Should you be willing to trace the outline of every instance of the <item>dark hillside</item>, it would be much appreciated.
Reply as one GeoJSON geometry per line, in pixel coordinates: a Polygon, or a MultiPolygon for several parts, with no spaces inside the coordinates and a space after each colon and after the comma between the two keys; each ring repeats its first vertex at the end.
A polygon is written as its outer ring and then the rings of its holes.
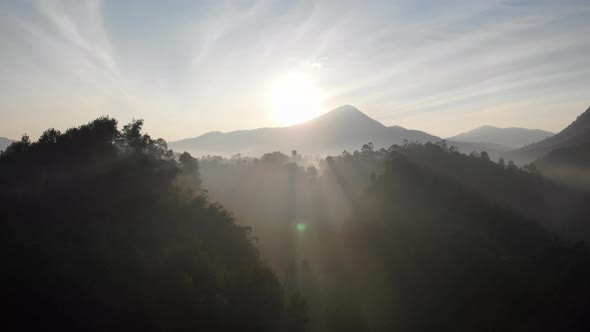
{"type": "Polygon", "coordinates": [[[232,214],[198,194],[200,181],[197,160],[184,153],[177,163],[163,140],[154,140],[141,132],[142,121],[135,121],[118,132],[115,119],[101,118],[85,125],[62,132],[47,130],[36,143],[30,142],[27,137],[11,145],[0,158],[0,213],[2,217],[2,259],[4,267],[1,279],[6,288],[2,298],[5,305],[5,317],[25,330],[99,331],[130,330],[154,331],[229,330],[275,331],[300,327],[304,319],[303,308],[285,296],[277,278],[261,261],[249,235],[251,229],[235,225],[232,214]]]}

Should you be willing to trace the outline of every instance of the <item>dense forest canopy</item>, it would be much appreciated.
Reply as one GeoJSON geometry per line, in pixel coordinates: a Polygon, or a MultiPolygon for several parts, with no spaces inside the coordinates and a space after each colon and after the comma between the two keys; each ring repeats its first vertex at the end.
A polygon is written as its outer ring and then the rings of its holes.
{"type": "Polygon", "coordinates": [[[586,244],[578,241],[588,239],[587,210],[588,193],[562,186],[542,177],[534,164],[521,168],[510,162],[493,162],[485,152],[464,155],[444,142],[426,144],[408,142],[376,151],[371,143],[365,144],[360,150],[318,160],[306,159],[296,150],[289,156],[275,151],[254,159],[237,155],[230,158],[207,156],[200,159],[202,175],[210,196],[221,201],[239,216],[239,221],[253,226],[254,234],[260,238],[261,251],[288,286],[293,285],[309,299],[313,327],[317,330],[478,330],[484,327],[493,330],[584,330],[588,325],[583,309],[590,299],[586,280],[590,261],[586,244]]]}
{"type": "Polygon", "coordinates": [[[590,236],[587,223],[589,191],[544,177],[544,165],[575,153],[561,152],[522,168],[509,161],[494,162],[485,151],[464,155],[445,142],[431,143],[407,142],[378,150],[369,142],[357,150],[323,158],[305,158],[301,151],[269,152],[257,158],[235,155],[230,158],[206,156],[200,158],[169,150],[165,141],[142,133],[142,120],[135,120],[119,130],[115,119],[101,118],[63,133],[49,128],[35,143],[25,136],[0,155],[0,212],[3,216],[2,253],[6,268],[2,278],[9,287],[3,300],[10,305],[10,317],[25,327],[69,330],[354,331],[506,330],[523,331],[588,331],[590,323],[586,310],[590,304],[590,253],[585,242],[590,236]]]}
{"type": "Polygon", "coordinates": [[[100,118],[88,124],[62,132],[50,128],[34,143],[26,137],[8,147],[0,158],[0,211],[2,222],[3,298],[6,318],[15,322],[21,329],[154,331],[187,330],[255,330],[260,331],[299,330],[306,321],[305,303],[297,294],[286,293],[276,276],[262,261],[250,235],[251,228],[236,225],[231,213],[201,194],[198,161],[186,153],[176,160],[164,141],[142,133],[142,121],[138,119],[118,130],[116,120],[109,118],[100,118]]]}

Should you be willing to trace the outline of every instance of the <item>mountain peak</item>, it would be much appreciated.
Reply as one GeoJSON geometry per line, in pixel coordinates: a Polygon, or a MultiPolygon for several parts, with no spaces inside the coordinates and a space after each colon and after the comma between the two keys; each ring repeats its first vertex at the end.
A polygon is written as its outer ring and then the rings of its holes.
{"type": "Polygon", "coordinates": [[[364,113],[352,105],[346,104],[333,109],[309,121],[309,122],[313,122],[315,120],[328,117],[330,118],[345,117],[361,117],[369,119],[374,120],[364,113]]]}
{"type": "Polygon", "coordinates": [[[323,114],[318,117],[298,126],[328,127],[333,128],[337,127],[341,128],[345,127],[351,130],[355,128],[385,128],[385,126],[379,122],[373,119],[352,105],[343,105],[323,114]]]}
{"type": "Polygon", "coordinates": [[[227,133],[211,132],[201,136],[169,143],[174,150],[182,149],[200,154],[207,153],[240,153],[249,155],[265,153],[272,151],[290,151],[295,149],[304,153],[312,153],[328,154],[339,153],[344,150],[352,151],[359,148],[364,144],[371,142],[378,148],[386,148],[394,144],[401,144],[405,140],[421,142],[437,141],[441,138],[418,131],[405,129],[401,127],[387,127],[351,105],[343,105],[307,122],[288,127],[272,128],[264,128],[249,130],[232,131],[227,133]]]}
{"type": "Polygon", "coordinates": [[[490,130],[501,129],[499,128],[494,126],[488,125],[484,125],[480,127],[473,130],[490,130]]]}
{"type": "Polygon", "coordinates": [[[334,112],[356,112],[363,113],[354,106],[349,104],[345,104],[345,105],[340,106],[330,111],[329,112],[329,113],[334,112]]]}

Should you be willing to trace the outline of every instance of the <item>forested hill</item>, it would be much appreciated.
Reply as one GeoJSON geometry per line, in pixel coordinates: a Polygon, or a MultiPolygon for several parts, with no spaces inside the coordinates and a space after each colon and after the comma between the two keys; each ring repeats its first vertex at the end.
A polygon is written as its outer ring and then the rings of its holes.
{"type": "MultiPolygon", "coordinates": [[[[448,178],[438,175],[417,165],[402,154],[394,153],[384,169],[383,175],[377,176],[362,199],[360,208],[353,213],[346,237],[352,247],[349,252],[357,264],[365,267],[368,272],[364,280],[373,306],[374,316],[367,320],[370,327],[376,316],[381,323],[374,330],[432,331],[436,330],[475,331],[485,327],[491,330],[510,330],[517,325],[519,331],[550,331],[557,330],[582,331],[590,322],[581,312],[583,304],[589,304],[589,289],[584,279],[590,276],[590,262],[587,247],[571,248],[560,243],[530,220],[506,208],[500,207],[476,192],[448,178]]],[[[333,168],[342,167],[339,162],[334,163],[333,168]]]]}
{"type": "Polygon", "coordinates": [[[298,297],[286,294],[272,271],[263,264],[249,234],[251,230],[235,224],[231,213],[199,194],[200,179],[197,160],[184,153],[177,162],[163,140],[155,140],[141,132],[142,121],[135,121],[118,130],[115,119],[101,118],[88,124],[61,132],[49,129],[35,143],[26,137],[10,146],[0,157],[0,195],[2,276],[5,326],[17,326],[21,330],[97,331],[299,331],[305,321],[305,309],[298,297]]]}
{"type": "Polygon", "coordinates": [[[435,174],[452,180],[500,205],[511,209],[543,226],[544,228],[568,238],[578,240],[590,240],[590,225],[587,221],[590,210],[586,203],[590,198],[590,192],[579,191],[570,189],[542,176],[534,164],[521,168],[510,162],[505,164],[502,158],[500,163],[492,162],[486,153],[467,155],[451,152],[442,147],[431,144],[422,145],[416,144],[410,144],[399,151],[416,165],[435,174]]]}
{"type": "Polygon", "coordinates": [[[588,239],[588,191],[572,190],[543,177],[533,165],[521,169],[513,163],[494,163],[486,152],[464,155],[442,141],[435,144],[410,142],[377,150],[370,142],[357,150],[310,161],[294,150],[290,156],[274,151],[257,158],[234,156],[230,159],[210,155],[196,160],[189,153],[174,154],[163,139],[153,139],[141,131],[143,121],[133,121],[119,130],[114,119],[102,118],[62,133],[50,128],[34,143],[26,135],[0,155],[1,258],[4,268],[0,281],[7,286],[4,293],[6,324],[17,323],[23,330],[158,331],[202,330],[207,331],[468,331],[481,330],[556,331],[589,331],[590,319],[586,312],[590,304],[590,250],[580,239],[588,239]]]}
{"type": "Polygon", "coordinates": [[[590,256],[586,244],[569,242],[565,237],[574,234],[577,238],[589,235],[583,194],[570,191],[542,178],[531,169],[519,169],[515,164],[503,165],[492,162],[486,154],[466,156],[443,144],[408,144],[375,150],[371,144],[364,145],[360,150],[326,158],[313,165],[294,152],[290,157],[275,151],[258,158],[235,157],[231,159],[208,157],[201,159],[203,179],[212,197],[223,202],[238,215],[240,221],[253,226],[255,235],[259,237],[261,251],[288,285],[296,285],[309,300],[313,327],[320,331],[444,330],[471,331],[484,327],[494,330],[549,331],[560,329],[584,332],[590,325],[583,308],[590,304],[590,290],[585,280],[590,276],[590,256]],[[562,209],[553,210],[568,198],[573,200],[562,209]],[[537,217],[552,210],[551,220],[537,217]]]}

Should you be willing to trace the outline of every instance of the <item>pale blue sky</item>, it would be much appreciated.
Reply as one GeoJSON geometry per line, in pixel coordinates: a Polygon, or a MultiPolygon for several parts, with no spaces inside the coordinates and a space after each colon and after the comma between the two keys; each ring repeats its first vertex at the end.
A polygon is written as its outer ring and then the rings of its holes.
{"type": "Polygon", "coordinates": [[[275,82],[289,73],[305,73],[322,95],[320,110],[324,112],[343,104],[352,104],[384,124],[423,130],[439,136],[449,136],[481,125],[518,126],[559,131],[590,105],[590,1],[491,1],[460,0],[344,1],[152,1],[142,0],[52,1],[0,0],[0,136],[18,138],[24,131],[36,138],[47,126],[62,129],[86,122],[101,115],[112,115],[124,123],[134,117],[146,119],[146,129],[155,136],[172,140],[199,135],[212,130],[226,131],[278,125],[270,114],[267,95],[275,82]]]}

